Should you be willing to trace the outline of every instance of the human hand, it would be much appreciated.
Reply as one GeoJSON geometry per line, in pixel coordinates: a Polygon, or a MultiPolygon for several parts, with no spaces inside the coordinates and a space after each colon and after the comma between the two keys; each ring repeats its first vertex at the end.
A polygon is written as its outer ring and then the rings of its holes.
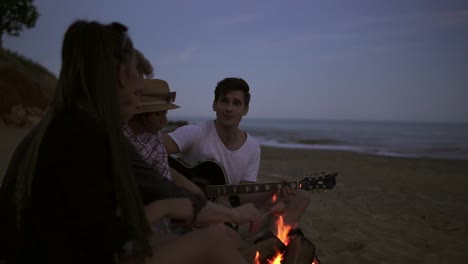
{"type": "Polygon", "coordinates": [[[271,208],[269,211],[272,215],[280,215],[284,213],[286,209],[286,204],[284,202],[280,201],[272,207],[271,208]]]}
{"type": "Polygon", "coordinates": [[[239,225],[240,224],[242,224],[251,223],[249,231],[255,233],[253,232],[257,232],[262,225],[263,223],[263,218],[260,212],[252,203],[248,203],[231,209],[234,210],[234,218],[232,222],[239,225]]]}
{"type": "Polygon", "coordinates": [[[293,190],[290,186],[288,182],[284,180],[281,182],[283,183],[282,188],[278,190],[278,196],[286,200],[288,200],[294,196],[295,196],[295,194],[293,190]]]}
{"type": "Polygon", "coordinates": [[[166,216],[172,219],[175,223],[183,225],[191,225],[193,220],[193,208],[192,201],[186,198],[175,198],[171,199],[161,200],[166,202],[164,206],[167,210],[166,216]]]}

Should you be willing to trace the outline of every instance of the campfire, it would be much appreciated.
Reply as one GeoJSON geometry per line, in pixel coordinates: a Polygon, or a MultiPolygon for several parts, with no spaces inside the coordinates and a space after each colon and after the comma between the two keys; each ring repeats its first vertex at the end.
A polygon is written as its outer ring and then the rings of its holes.
{"type": "MultiPolygon", "coordinates": [[[[252,260],[254,264],[296,264],[300,263],[309,264],[321,264],[315,254],[315,247],[313,243],[306,238],[300,229],[292,229],[295,227],[285,223],[282,216],[278,216],[276,223],[276,231],[268,234],[256,240],[254,244],[242,249],[241,252],[247,260],[252,260]]],[[[314,180],[312,179],[299,183],[299,188],[304,190],[325,189],[331,189],[335,186],[337,173],[328,173],[314,180]]],[[[273,208],[277,211],[282,211],[275,209],[282,208],[278,202],[273,208]]],[[[277,200],[277,194],[271,198],[274,205],[277,200]]],[[[276,214],[272,209],[263,215],[276,214]]]]}
{"type": "MultiPolygon", "coordinates": [[[[297,263],[318,264],[320,263],[315,256],[315,247],[303,234],[300,230],[291,231],[293,226],[285,224],[282,216],[278,216],[276,223],[276,232],[268,237],[256,242],[255,244],[250,247],[250,254],[254,249],[255,255],[252,259],[254,264],[282,264],[297,263]]],[[[247,251],[245,255],[249,256],[249,251],[247,251]]]]}

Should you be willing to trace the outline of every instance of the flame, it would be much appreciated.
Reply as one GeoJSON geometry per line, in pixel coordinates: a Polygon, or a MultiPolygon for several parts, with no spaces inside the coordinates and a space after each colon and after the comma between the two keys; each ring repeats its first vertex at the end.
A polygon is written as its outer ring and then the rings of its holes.
{"type": "MultiPolygon", "coordinates": [[[[290,240],[288,236],[289,233],[292,228],[293,227],[284,223],[283,216],[279,216],[276,222],[276,234],[275,234],[282,243],[286,246],[290,243],[290,240]]],[[[276,250],[276,255],[272,258],[267,260],[269,264],[281,264],[282,261],[284,256],[279,250],[276,250]]],[[[260,264],[260,253],[258,250],[255,257],[254,264],[260,264]]],[[[311,264],[319,264],[314,258],[314,262],[311,264]]],[[[272,199],[276,199],[276,195],[274,195],[272,199]]]]}
{"type": "Polygon", "coordinates": [[[272,202],[275,203],[277,199],[277,194],[275,194],[277,193],[273,194],[272,198],[272,202]]]}
{"type": "Polygon", "coordinates": [[[281,264],[281,263],[283,259],[283,254],[281,252],[277,251],[277,253],[275,257],[269,260],[268,259],[268,264],[281,264]]]}
{"type": "MultiPolygon", "coordinates": [[[[276,254],[276,256],[272,258],[267,260],[268,262],[268,264],[281,264],[281,263],[283,259],[283,255],[281,252],[277,251],[276,254]]],[[[260,256],[260,252],[258,251],[256,251],[256,255],[255,257],[254,264],[261,264],[259,260],[260,256]]],[[[320,264],[320,263],[317,258],[314,257],[314,259],[312,263],[310,264],[320,264]]]]}
{"type": "Polygon", "coordinates": [[[289,232],[293,228],[289,225],[284,224],[283,217],[281,216],[279,216],[277,221],[276,223],[277,229],[276,236],[280,239],[282,243],[286,246],[289,244],[290,240],[288,236],[289,232]]]}
{"type": "Polygon", "coordinates": [[[256,255],[254,260],[254,264],[261,264],[259,260],[260,254],[260,252],[258,251],[256,251],[256,255]]]}

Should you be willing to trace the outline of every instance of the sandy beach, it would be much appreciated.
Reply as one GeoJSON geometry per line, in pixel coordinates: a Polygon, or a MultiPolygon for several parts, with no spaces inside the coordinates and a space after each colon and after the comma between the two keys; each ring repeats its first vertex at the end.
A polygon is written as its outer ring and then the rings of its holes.
{"type": "MultiPolygon", "coordinates": [[[[309,173],[313,174],[322,170],[338,172],[337,184],[333,190],[326,192],[312,193],[311,204],[305,213],[299,224],[307,237],[316,244],[318,256],[324,264],[353,263],[468,263],[468,161],[399,158],[368,155],[348,152],[316,150],[287,149],[262,147],[262,156],[259,179],[266,182],[282,177],[293,180],[304,178],[309,173]]],[[[26,132],[24,129],[2,128],[0,132],[0,175],[2,179],[14,149],[26,132]]]]}
{"type": "Polygon", "coordinates": [[[311,204],[301,220],[300,225],[307,237],[315,243],[319,258],[326,264],[341,263],[468,263],[468,190],[468,161],[417,159],[411,159],[376,156],[347,152],[288,149],[262,148],[262,156],[260,178],[266,181],[272,176],[281,175],[300,180],[307,171],[334,170],[339,172],[336,188],[325,193],[314,193],[311,198],[311,204]]]}

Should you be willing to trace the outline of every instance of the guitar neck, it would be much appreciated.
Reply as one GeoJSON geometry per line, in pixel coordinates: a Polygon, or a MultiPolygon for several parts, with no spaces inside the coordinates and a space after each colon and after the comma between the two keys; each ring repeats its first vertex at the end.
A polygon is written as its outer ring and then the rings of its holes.
{"type": "MultiPolygon", "coordinates": [[[[253,184],[229,185],[210,185],[206,186],[206,193],[207,197],[212,198],[220,196],[230,195],[234,195],[252,193],[271,192],[276,191],[282,188],[285,183],[251,183],[253,184]]],[[[300,188],[300,184],[296,181],[291,182],[287,182],[292,189],[296,189],[300,188]]]]}

